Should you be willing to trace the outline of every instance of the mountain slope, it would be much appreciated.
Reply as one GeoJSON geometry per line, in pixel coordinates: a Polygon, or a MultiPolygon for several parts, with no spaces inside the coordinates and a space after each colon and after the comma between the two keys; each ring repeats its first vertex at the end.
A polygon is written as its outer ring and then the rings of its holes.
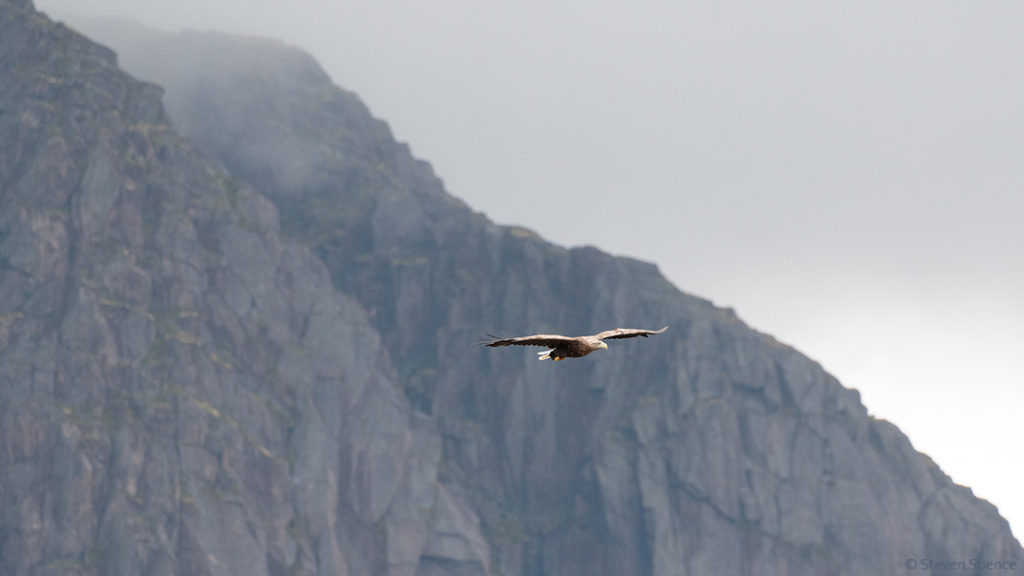
{"type": "Polygon", "coordinates": [[[336,286],[363,303],[387,346],[408,399],[420,411],[433,416],[443,436],[442,480],[477,509],[497,567],[507,574],[752,574],[889,573],[901,570],[908,558],[1021,560],[1021,548],[993,507],[954,484],[892,425],[869,417],[857,396],[797,352],[747,328],[732,313],[676,291],[648,264],[609,256],[591,248],[567,250],[547,244],[525,229],[497,227],[449,196],[426,165],[415,160],[352,94],[336,88],[305,54],[277,43],[207,34],[161,35],[135,29],[128,41],[124,26],[103,36],[122,49],[129,70],[167,86],[167,102],[175,125],[241,176],[260,185],[281,209],[286,232],[310,245],[328,265],[336,286]],[[517,350],[473,350],[469,344],[485,331],[587,333],[618,325],[657,327],[671,323],[670,332],[649,341],[619,343],[584,362],[548,366],[517,350]]]}
{"type": "Polygon", "coordinates": [[[386,353],[360,304],[334,290],[325,268],[307,248],[281,238],[274,205],[196,150],[168,126],[157,86],[136,81],[116,68],[114,53],[37,14],[29,3],[0,2],[0,350],[0,574],[136,574],[414,574],[422,555],[429,554],[471,571],[488,565],[472,517],[461,503],[436,483],[441,441],[428,422],[409,411],[386,353]],[[431,548],[439,537],[463,546],[457,559],[431,548]]]}
{"type": "MultiPolygon", "coordinates": [[[[366,368],[361,339],[327,339],[348,354],[336,366],[357,373],[331,382],[337,387],[382,390],[395,412],[370,419],[378,428],[369,438],[395,438],[380,417],[413,422],[397,429],[422,443],[383,461],[393,463],[422,457],[428,479],[436,462],[435,504],[427,519],[413,506],[397,505],[406,487],[392,488],[385,527],[345,553],[353,557],[385,538],[391,572],[427,574],[822,574],[895,573],[913,558],[1024,560],[1021,548],[993,507],[955,485],[892,425],[868,417],[855,392],[844,388],[811,360],[744,325],[729,311],[677,291],[649,264],[609,256],[591,247],[568,250],[548,244],[525,229],[495,226],[449,195],[427,165],[414,159],[352,94],[336,88],[308,56],[278,43],[208,34],[162,35],[122,25],[79,24],[117,48],[128,71],[163,85],[173,126],[277,204],[285,235],[308,245],[326,265],[342,304],[361,312],[343,323],[377,334],[388,355],[366,368]],[[486,331],[587,333],[617,325],[657,327],[671,323],[668,333],[646,341],[623,341],[580,362],[539,363],[525,350],[478,350],[471,343],[486,331]],[[431,527],[429,536],[396,537],[400,518],[431,527]],[[403,564],[390,554],[396,540],[410,542],[403,564]],[[359,386],[380,369],[379,386],[359,386]]],[[[357,443],[342,433],[294,440],[296,449],[311,450],[307,444],[357,443]]],[[[336,492],[338,510],[366,505],[367,493],[336,492]]],[[[372,558],[348,564],[350,573],[382,573],[372,558]]],[[[259,341],[231,348],[259,365],[259,341]]],[[[292,383],[287,395],[310,394],[308,381],[292,383]]],[[[179,567],[190,555],[168,555],[179,567]]],[[[302,330],[291,330],[282,341],[302,336],[302,330]]],[[[268,389],[266,397],[278,401],[281,391],[268,389]]]]}

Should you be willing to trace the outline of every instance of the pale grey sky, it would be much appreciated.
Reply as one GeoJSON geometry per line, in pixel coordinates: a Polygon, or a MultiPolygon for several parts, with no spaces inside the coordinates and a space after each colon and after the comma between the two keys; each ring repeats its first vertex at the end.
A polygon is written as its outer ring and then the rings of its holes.
{"type": "MultiPolygon", "coordinates": [[[[735,308],[751,325],[801,349],[862,394],[870,411],[897,424],[956,481],[995,503],[1019,531],[1024,525],[1019,413],[1024,403],[1024,224],[1024,4],[1018,0],[926,0],[829,3],[789,0],[716,3],[659,1],[482,3],[468,0],[402,1],[90,0],[88,14],[127,17],[161,29],[209,29],[279,38],[311,51],[338,84],[354,91],[445,179],[449,190],[499,222],[526,225],[560,245],[586,244],[656,262],[680,288],[735,308]],[[566,198],[587,199],[570,215],[566,198]]],[[[84,10],[76,0],[37,0],[38,7],[57,14],[84,10]]]]}

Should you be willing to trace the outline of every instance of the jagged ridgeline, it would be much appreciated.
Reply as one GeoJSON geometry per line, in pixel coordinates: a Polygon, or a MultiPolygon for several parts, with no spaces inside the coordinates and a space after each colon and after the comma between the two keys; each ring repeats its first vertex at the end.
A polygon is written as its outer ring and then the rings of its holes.
{"type": "Polygon", "coordinates": [[[446,193],[428,165],[415,159],[353,94],[335,87],[310,56],[280,43],[212,34],[165,35],[124,23],[75,21],[73,26],[117,50],[123,73],[113,52],[36,12],[29,1],[0,0],[0,573],[16,575],[392,574],[397,575],[895,574],[905,572],[907,559],[1024,561],[1021,548],[994,507],[954,484],[892,425],[869,417],[855,392],[844,388],[811,360],[742,324],[731,312],[675,290],[651,265],[584,248],[568,250],[546,243],[525,229],[496,226],[446,193]],[[473,345],[486,331],[588,333],[619,325],[665,326],[672,329],[641,344],[619,340],[587,362],[539,363],[530,352],[492,354],[473,345]]]}

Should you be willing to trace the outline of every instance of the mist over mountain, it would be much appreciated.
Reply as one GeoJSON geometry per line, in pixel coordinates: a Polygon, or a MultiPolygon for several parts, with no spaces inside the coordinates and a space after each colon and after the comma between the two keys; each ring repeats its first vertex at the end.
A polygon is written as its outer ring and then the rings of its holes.
{"type": "Polygon", "coordinates": [[[855,391],[844,388],[814,361],[741,323],[732,312],[676,290],[651,264],[607,255],[596,248],[558,248],[523,228],[498,226],[447,193],[429,165],[414,158],[354,94],[336,87],[310,56],[278,42],[208,33],[161,34],[122,22],[74,23],[118,54],[37,13],[28,1],[0,0],[0,498],[0,572],[7,574],[403,574],[876,574],[905,572],[908,559],[1024,561],[1024,552],[995,508],[954,483],[892,425],[868,416],[855,391]],[[661,327],[670,331],[648,341],[620,341],[582,361],[540,363],[527,351],[478,349],[473,343],[485,333],[589,333],[616,326],[661,327]]]}

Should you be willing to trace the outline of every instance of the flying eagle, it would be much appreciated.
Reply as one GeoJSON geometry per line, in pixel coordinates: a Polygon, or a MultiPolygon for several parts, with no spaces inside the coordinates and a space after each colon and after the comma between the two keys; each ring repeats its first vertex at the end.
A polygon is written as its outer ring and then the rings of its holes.
{"type": "Polygon", "coordinates": [[[551,350],[539,352],[539,360],[550,359],[557,361],[567,358],[580,358],[600,349],[608,349],[607,344],[602,340],[633,338],[639,336],[644,337],[664,333],[668,326],[658,330],[630,329],[620,328],[604,331],[595,335],[574,337],[558,335],[541,334],[512,338],[498,339],[490,334],[493,340],[483,341],[483,345],[488,347],[511,346],[542,346],[551,350]]]}

